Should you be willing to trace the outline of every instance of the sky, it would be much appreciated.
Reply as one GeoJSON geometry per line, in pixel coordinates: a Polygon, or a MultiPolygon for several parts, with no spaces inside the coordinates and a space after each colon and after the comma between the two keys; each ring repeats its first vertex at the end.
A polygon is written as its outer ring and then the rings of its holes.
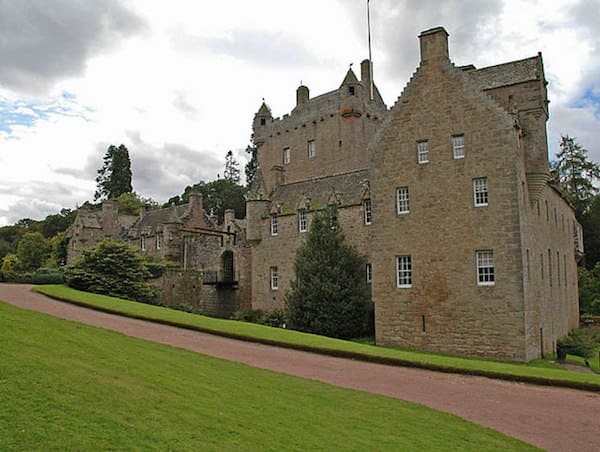
{"type": "MultiPolygon", "coordinates": [[[[128,146],[132,163],[134,192],[162,203],[195,182],[215,180],[223,171],[226,151],[232,150],[242,169],[248,157],[244,150],[250,142],[252,118],[264,99],[276,117],[290,112],[295,104],[295,90],[302,83],[308,86],[312,97],[338,87],[351,63],[358,74],[360,61],[368,56],[366,0],[223,0],[212,2],[188,0],[0,0],[0,227],[24,218],[39,219],[93,199],[96,175],[109,144],[128,146]]],[[[441,25],[449,32],[450,58],[458,65],[473,64],[479,68],[542,54],[549,91],[548,145],[551,159],[557,151],[561,134],[569,134],[588,150],[590,158],[600,163],[600,32],[600,0],[483,0],[370,0],[374,78],[388,106],[393,105],[418,64],[418,36],[421,31],[441,25]]]]}

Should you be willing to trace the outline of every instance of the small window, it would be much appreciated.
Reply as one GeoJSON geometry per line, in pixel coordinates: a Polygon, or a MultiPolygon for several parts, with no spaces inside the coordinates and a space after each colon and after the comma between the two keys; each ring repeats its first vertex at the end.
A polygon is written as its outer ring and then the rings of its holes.
{"type": "Polygon", "coordinates": [[[291,152],[289,147],[287,147],[283,149],[283,164],[286,165],[290,163],[291,159],[291,152]]]}
{"type": "Polygon", "coordinates": [[[406,214],[410,212],[409,189],[408,187],[398,187],[397,190],[397,214],[406,214]]]}
{"type": "Polygon", "coordinates": [[[482,286],[495,284],[495,273],[493,255],[493,251],[477,251],[476,253],[477,269],[478,285],[482,286]]]}
{"type": "Polygon", "coordinates": [[[303,233],[307,231],[308,222],[307,217],[307,213],[305,209],[302,209],[298,211],[298,224],[299,232],[303,233]]]}
{"type": "Polygon", "coordinates": [[[364,216],[364,224],[369,226],[372,222],[372,217],[371,200],[366,198],[363,202],[364,216]]]}
{"type": "Polygon", "coordinates": [[[412,287],[412,265],[411,256],[397,256],[396,259],[397,281],[397,288],[408,288],[412,287]]]}
{"type": "Polygon", "coordinates": [[[141,236],[141,249],[142,251],[146,251],[146,238],[145,236],[141,236]]]}
{"type": "Polygon", "coordinates": [[[308,143],[308,157],[309,159],[313,159],[315,157],[316,153],[316,149],[315,140],[309,140],[308,143]]]}
{"type": "Polygon", "coordinates": [[[266,125],[266,118],[260,118],[260,125],[262,126],[266,125]]]}
{"type": "Polygon", "coordinates": [[[353,96],[355,95],[355,87],[353,86],[349,86],[349,94],[353,96]]]}
{"type": "Polygon", "coordinates": [[[168,235],[168,240],[171,241],[175,238],[174,237],[173,232],[169,232],[168,235]]]}
{"type": "Polygon", "coordinates": [[[474,204],[476,207],[483,206],[488,206],[488,182],[487,178],[477,178],[473,180],[473,184],[474,204]]]}
{"type": "Polygon", "coordinates": [[[428,141],[422,141],[417,143],[417,147],[418,161],[419,164],[427,163],[429,160],[429,152],[428,141]]]}
{"type": "Polygon", "coordinates": [[[465,154],[464,137],[464,135],[458,135],[452,137],[453,151],[453,155],[454,159],[460,159],[464,158],[465,154]]]}
{"type": "Polygon", "coordinates": [[[270,268],[270,276],[271,290],[278,290],[278,267],[274,266],[273,266],[271,267],[270,268]]]}
{"type": "Polygon", "coordinates": [[[367,263],[366,266],[366,282],[370,284],[371,282],[372,284],[372,265],[371,263],[367,263]]]}
{"type": "Polygon", "coordinates": [[[273,236],[277,236],[278,234],[278,217],[275,213],[274,215],[271,215],[271,220],[270,224],[271,228],[271,235],[273,236]]]}
{"type": "Polygon", "coordinates": [[[156,234],[156,249],[159,250],[161,249],[162,235],[160,234],[156,234]]]}

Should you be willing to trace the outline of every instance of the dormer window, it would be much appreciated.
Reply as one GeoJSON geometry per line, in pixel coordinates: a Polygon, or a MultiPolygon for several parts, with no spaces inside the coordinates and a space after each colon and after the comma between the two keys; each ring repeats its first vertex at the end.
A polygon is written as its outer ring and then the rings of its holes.
{"type": "Polygon", "coordinates": [[[355,95],[355,87],[353,86],[349,86],[349,94],[353,96],[355,95]]]}

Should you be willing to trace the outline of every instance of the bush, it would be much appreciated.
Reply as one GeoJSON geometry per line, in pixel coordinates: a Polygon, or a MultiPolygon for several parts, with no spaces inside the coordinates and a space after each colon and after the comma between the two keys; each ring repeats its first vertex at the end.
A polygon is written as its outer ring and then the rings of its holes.
{"type": "Polygon", "coordinates": [[[40,268],[31,275],[31,284],[64,284],[64,270],[56,268],[40,268]]]}
{"type": "Polygon", "coordinates": [[[265,313],[261,318],[260,323],[268,326],[281,328],[285,327],[287,323],[287,319],[285,310],[281,309],[275,309],[265,313]]]}
{"type": "Polygon", "coordinates": [[[143,302],[152,303],[156,301],[156,296],[153,290],[147,282],[151,275],[145,268],[141,257],[123,241],[106,238],[98,242],[93,248],[83,249],[81,258],[72,266],[65,271],[65,280],[67,284],[75,289],[143,302]]]}
{"type": "Polygon", "coordinates": [[[597,331],[593,328],[576,328],[567,335],[557,341],[557,352],[561,351],[568,354],[579,356],[585,358],[589,358],[593,355],[594,349],[599,339],[597,331]]]}
{"type": "Polygon", "coordinates": [[[159,278],[164,274],[165,270],[172,266],[167,263],[163,262],[144,262],[144,266],[150,275],[150,278],[154,279],[159,278]]]}
{"type": "Polygon", "coordinates": [[[232,320],[236,320],[241,321],[253,323],[260,323],[263,314],[261,310],[246,309],[244,310],[239,310],[233,313],[231,317],[232,320]]]}

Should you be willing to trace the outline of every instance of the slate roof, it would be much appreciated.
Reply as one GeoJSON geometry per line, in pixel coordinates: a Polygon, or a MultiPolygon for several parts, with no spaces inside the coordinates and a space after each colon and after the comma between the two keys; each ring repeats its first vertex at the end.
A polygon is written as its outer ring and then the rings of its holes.
{"type": "Polygon", "coordinates": [[[471,79],[480,89],[485,90],[521,83],[528,81],[537,80],[541,77],[539,65],[539,56],[528,58],[507,63],[474,70],[468,70],[466,73],[471,79]]]}
{"type": "Polygon", "coordinates": [[[155,228],[156,226],[168,223],[179,223],[183,222],[184,217],[187,212],[189,207],[189,203],[185,204],[177,205],[157,210],[149,211],[142,217],[136,225],[137,228],[141,230],[147,227],[155,228]]]}
{"type": "Polygon", "coordinates": [[[369,169],[355,171],[331,176],[310,179],[283,185],[277,188],[271,198],[272,203],[280,207],[280,215],[291,214],[296,212],[299,206],[304,200],[309,201],[310,210],[317,210],[326,207],[333,196],[337,197],[339,207],[344,207],[362,204],[363,196],[368,187],[369,169]]]}

